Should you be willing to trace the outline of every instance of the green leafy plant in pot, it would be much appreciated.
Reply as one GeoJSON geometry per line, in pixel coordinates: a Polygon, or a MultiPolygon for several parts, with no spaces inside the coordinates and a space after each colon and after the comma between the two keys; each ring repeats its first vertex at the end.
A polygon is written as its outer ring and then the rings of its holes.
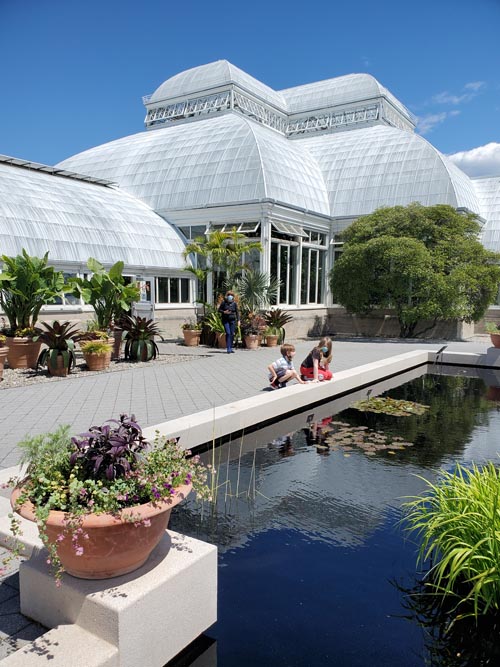
{"type": "Polygon", "coordinates": [[[41,258],[29,256],[27,252],[23,249],[21,254],[14,257],[2,255],[3,271],[0,275],[0,308],[4,311],[9,323],[7,331],[8,360],[10,368],[35,368],[40,350],[41,343],[32,340],[35,325],[42,307],[52,303],[66,291],[63,274],[48,265],[48,252],[41,258]]]}
{"type": "Polygon", "coordinates": [[[89,371],[97,371],[109,368],[111,359],[112,345],[105,340],[101,339],[94,340],[88,340],[80,344],[81,349],[89,371]]]}
{"type": "Polygon", "coordinates": [[[60,322],[56,320],[51,324],[44,322],[40,322],[41,328],[36,326],[33,340],[41,343],[47,345],[47,348],[43,349],[40,354],[37,361],[37,370],[39,366],[46,366],[50,375],[57,376],[64,376],[70,373],[76,362],[75,355],[75,344],[82,339],[83,334],[79,330],[78,326],[68,321],[60,322]]]}
{"type": "MultiPolygon", "coordinates": [[[[11,496],[12,508],[23,517],[37,523],[42,542],[49,551],[48,562],[53,568],[57,581],[65,571],[77,577],[89,579],[104,579],[133,571],[142,565],[164,534],[172,507],[184,499],[193,488],[199,499],[210,499],[210,492],[207,483],[208,469],[178,445],[177,440],[169,440],[158,435],[152,444],[146,441],[134,416],[121,415],[118,420],[110,420],[76,437],[70,437],[68,426],[62,426],[52,433],[30,437],[19,444],[22,454],[22,463],[27,465],[25,478],[10,480],[15,486],[11,496]]],[[[19,523],[13,514],[10,531],[20,540],[19,523]]]]}
{"type": "Polygon", "coordinates": [[[155,358],[159,354],[159,350],[154,338],[157,336],[161,337],[160,331],[158,325],[151,319],[139,317],[128,316],[122,319],[125,342],[125,348],[124,352],[125,358],[134,361],[148,361],[155,358]]]}
{"type": "Polygon", "coordinates": [[[102,264],[93,258],[89,258],[87,265],[92,273],[91,277],[83,278],[79,277],[71,278],[69,282],[73,289],[73,295],[82,298],[84,302],[92,306],[95,312],[98,329],[105,331],[112,327],[114,322],[118,320],[134,301],[139,301],[140,291],[135,283],[126,284],[123,275],[124,262],[116,262],[107,272],[102,264]]]}
{"type": "Polygon", "coordinates": [[[285,341],[285,337],[286,333],[284,328],[287,323],[291,322],[293,318],[291,314],[279,308],[273,308],[265,312],[263,316],[268,329],[272,331],[272,335],[278,335],[278,344],[283,344],[285,341]]]}

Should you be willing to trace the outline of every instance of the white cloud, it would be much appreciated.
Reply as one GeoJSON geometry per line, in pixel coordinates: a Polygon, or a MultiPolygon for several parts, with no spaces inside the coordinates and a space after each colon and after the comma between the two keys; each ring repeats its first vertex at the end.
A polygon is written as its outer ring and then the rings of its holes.
{"type": "Polygon", "coordinates": [[[448,104],[456,106],[460,104],[469,102],[478,95],[480,90],[486,85],[484,81],[476,81],[467,83],[463,87],[463,91],[459,94],[454,94],[447,91],[442,92],[432,97],[431,103],[436,104],[448,104]]]}
{"type": "Polygon", "coordinates": [[[461,111],[455,110],[450,111],[446,111],[434,114],[430,114],[423,116],[418,117],[417,122],[417,128],[420,134],[425,135],[429,133],[438,125],[444,122],[447,118],[459,115],[461,111]]]}
{"type": "Polygon", "coordinates": [[[485,145],[477,147],[468,151],[462,151],[448,156],[457,166],[470,176],[476,177],[481,176],[491,176],[500,175],[500,143],[492,142],[485,145]]]}

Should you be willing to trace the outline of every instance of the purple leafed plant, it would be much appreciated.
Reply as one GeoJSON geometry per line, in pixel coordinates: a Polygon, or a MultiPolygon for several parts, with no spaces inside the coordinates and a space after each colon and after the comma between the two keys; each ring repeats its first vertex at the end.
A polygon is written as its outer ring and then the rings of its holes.
{"type": "Polygon", "coordinates": [[[98,480],[113,480],[126,475],[131,470],[131,466],[138,460],[138,455],[148,444],[147,440],[142,436],[142,430],[135,420],[135,416],[122,414],[119,420],[109,420],[101,426],[91,426],[89,431],[72,438],[72,442],[76,447],[76,451],[71,455],[70,462],[72,467],[76,465],[83,471],[87,478],[98,480]]]}

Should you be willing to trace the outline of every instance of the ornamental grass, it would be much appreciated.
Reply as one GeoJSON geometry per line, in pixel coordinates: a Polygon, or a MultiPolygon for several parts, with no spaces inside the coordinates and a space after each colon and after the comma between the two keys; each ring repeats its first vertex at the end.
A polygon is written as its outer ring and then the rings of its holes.
{"type": "Polygon", "coordinates": [[[430,568],[426,575],[426,586],[434,595],[457,599],[454,610],[455,620],[472,615],[476,617],[500,610],[500,470],[491,462],[481,468],[473,464],[470,469],[458,464],[453,472],[444,472],[436,484],[425,480],[429,488],[423,496],[413,498],[405,504],[407,530],[417,536],[421,542],[416,564],[428,563],[430,568]]]}

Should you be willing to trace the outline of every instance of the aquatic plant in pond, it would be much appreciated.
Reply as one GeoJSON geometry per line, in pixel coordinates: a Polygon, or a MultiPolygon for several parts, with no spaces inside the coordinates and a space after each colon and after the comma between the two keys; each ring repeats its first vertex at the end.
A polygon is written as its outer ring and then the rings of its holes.
{"type": "Polygon", "coordinates": [[[421,540],[417,561],[422,564],[428,561],[431,566],[426,576],[428,590],[438,596],[455,598],[455,618],[471,615],[477,616],[500,610],[500,470],[491,462],[480,468],[474,464],[470,469],[458,464],[453,472],[443,472],[441,477],[435,484],[427,480],[428,492],[419,497],[415,497],[405,504],[408,530],[421,540]]]}
{"type": "Polygon", "coordinates": [[[365,411],[377,413],[381,413],[394,416],[401,416],[422,415],[428,410],[430,406],[424,405],[411,401],[400,399],[395,399],[388,397],[374,397],[353,403],[351,407],[361,411],[365,411]]]}

